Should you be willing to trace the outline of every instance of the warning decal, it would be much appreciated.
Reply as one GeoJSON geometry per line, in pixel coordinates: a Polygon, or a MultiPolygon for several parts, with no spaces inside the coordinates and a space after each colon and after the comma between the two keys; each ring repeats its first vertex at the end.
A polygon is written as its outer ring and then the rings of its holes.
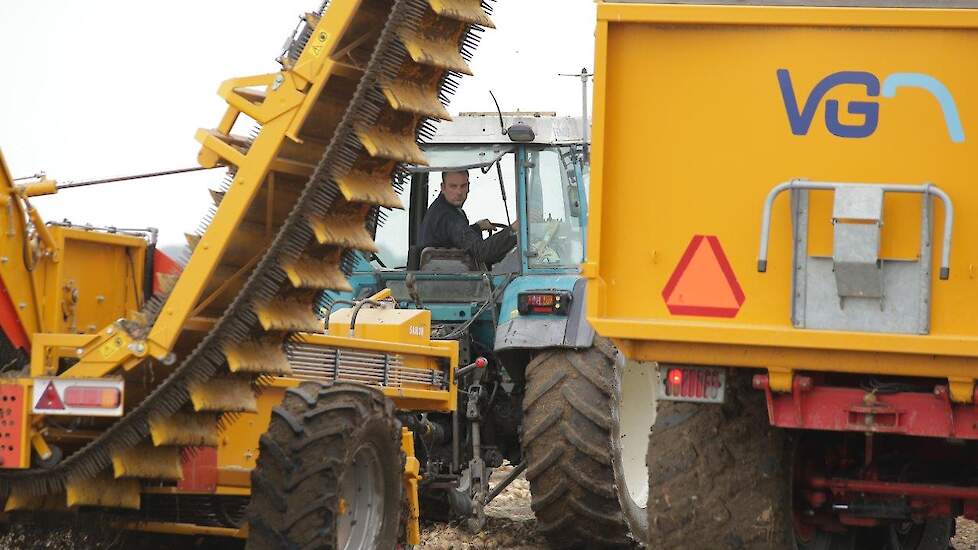
{"type": "Polygon", "coordinates": [[[670,313],[677,315],[686,315],[731,318],[736,316],[746,297],[739,284],[716,236],[695,235],[691,241],[681,259],[662,292],[663,298],[670,313]]]}

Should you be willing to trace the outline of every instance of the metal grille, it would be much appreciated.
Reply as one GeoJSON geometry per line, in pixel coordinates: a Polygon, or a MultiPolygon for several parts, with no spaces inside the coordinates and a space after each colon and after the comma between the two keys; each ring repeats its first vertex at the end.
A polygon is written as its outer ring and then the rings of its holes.
{"type": "Polygon", "coordinates": [[[292,377],[305,380],[332,382],[337,380],[355,382],[373,386],[397,388],[406,384],[431,386],[440,389],[447,389],[447,377],[443,370],[405,366],[402,355],[379,352],[325,346],[293,342],[286,345],[286,354],[293,372],[292,377]]]}

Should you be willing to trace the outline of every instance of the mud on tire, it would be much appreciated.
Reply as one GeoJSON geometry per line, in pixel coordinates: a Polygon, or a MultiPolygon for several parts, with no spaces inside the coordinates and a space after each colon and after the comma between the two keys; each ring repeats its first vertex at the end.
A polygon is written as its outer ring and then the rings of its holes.
{"type": "Polygon", "coordinates": [[[789,497],[787,444],[784,432],[770,426],[763,392],[752,389],[750,374],[728,370],[728,385],[725,404],[721,405],[685,403],[660,400],[648,447],[649,487],[649,548],[728,549],[783,549],[792,547],[789,497]]]}
{"type": "Polygon", "coordinates": [[[523,402],[524,424],[522,439],[532,499],[531,505],[538,522],[538,529],[558,548],[601,548],[630,547],[632,543],[617,497],[610,455],[612,426],[611,403],[614,380],[613,363],[615,351],[608,341],[596,337],[594,347],[583,350],[555,350],[542,352],[533,358],[526,370],[526,391],[523,402]]]}
{"type": "Polygon", "coordinates": [[[260,454],[252,474],[252,497],[248,514],[250,532],[246,547],[250,550],[264,550],[293,548],[335,550],[350,548],[392,549],[396,547],[401,526],[403,457],[400,445],[400,428],[391,402],[380,392],[358,384],[338,383],[329,386],[309,382],[287,391],[281,405],[273,410],[268,430],[260,439],[260,454]],[[372,513],[364,513],[365,507],[358,505],[369,500],[372,513]],[[373,525],[358,533],[358,525],[373,525]],[[367,471],[361,466],[370,463],[367,471]]]}

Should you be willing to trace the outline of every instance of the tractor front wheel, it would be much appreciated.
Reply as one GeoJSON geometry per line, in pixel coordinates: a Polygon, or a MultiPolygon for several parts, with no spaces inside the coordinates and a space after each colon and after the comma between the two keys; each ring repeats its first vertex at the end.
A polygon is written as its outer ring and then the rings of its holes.
{"type": "Polygon", "coordinates": [[[404,460],[400,444],[400,428],[391,402],[380,392],[358,384],[340,383],[329,385],[308,382],[287,391],[281,405],[273,410],[268,430],[260,439],[260,453],[252,477],[252,497],[249,509],[248,550],[295,548],[332,550],[389,549],[396,547],[402,523],[403,475],[404,460]]]}
{"type": "Polygon", "coordinates": [[[616,482],[616,464],[622,457],[613,451],[619,448],[613,442],[617,431],[615,409],[617,394],[614,363],[617,352],[609,341],[597,337],[594,346],[584,350],[557,349],[541,352],[532,359],[526,370],[526,390],[523,403],[524,419],[522,440],[531,494],[531,506],[537,518],[539,529],[556,548],[601,548],[632,547],[628,525],[619,500],[620,487],[616,482]]]}

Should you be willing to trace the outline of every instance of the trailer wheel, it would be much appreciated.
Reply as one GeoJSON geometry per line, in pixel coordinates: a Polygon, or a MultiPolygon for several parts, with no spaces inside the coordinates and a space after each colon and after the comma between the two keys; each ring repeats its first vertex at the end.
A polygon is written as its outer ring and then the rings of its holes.
{"type": "Polygon", "coordinates": [[[649,470],[648,543],[652,548],[684,548],[694,540],[697,548],[724,549],[790,548],[792,524],[789,502],[790,463],[783,432],[769,425],[763,393],[752,389],[749,374],[730,372],[725,403],[717,405],[659,401],[648,445],[647,462],[649,470]]]}
{"type": "Polygon", "coordinates": [[[358,384],[338,383],[329,386],[308,382],[287,391],[281,405],[273,410],[268,430],[260,439],[260,453],[252,477],[252,496],[248,515],[250,528],[247,549],[254,550],[292,548],[340,550],[375,549],[384,550],[396,547],[401,527],[403,492],[402,480],[404,460],[400,445],[400,428],[391,402],[380,392],[358,384]]]}
{"type": "Polygon", "coordinates": [[[596,338],[594,347],[583,350],[549,350],[534,356],[526,370],[526,391],[523,402],[524,416],[522,440],[531,494],[531,505],[538,522],[538,528],[556,548],[592,548],[627,547],[632,543],[617,493],[610,449],[612,445],[615,350],[608,340],[596,338]]]}

